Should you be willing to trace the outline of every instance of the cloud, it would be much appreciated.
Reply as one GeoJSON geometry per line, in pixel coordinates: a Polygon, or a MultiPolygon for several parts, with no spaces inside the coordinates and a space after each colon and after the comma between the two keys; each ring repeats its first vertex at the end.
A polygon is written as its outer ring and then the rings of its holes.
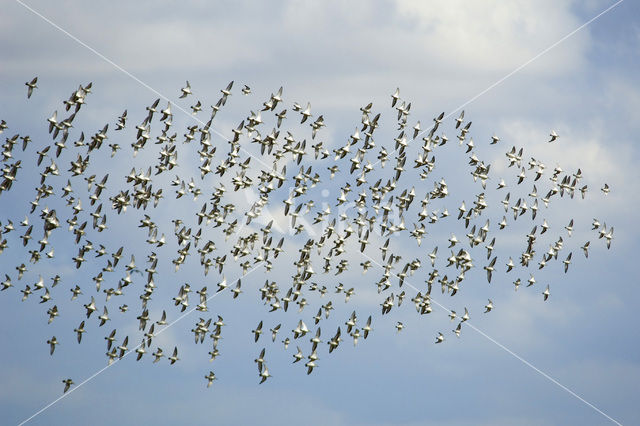
{"type": "MultiPolygon", "coordinates": [[[[581,24],[571,10],[571,1],[530,3],[524,1],[510,2],[470,3],[462,1],[450,2],[424,2],[415,0],[395,2],[399,14],[411,29],[416,29],[416,36],[424,50],[413,53],[426,58],[445,69],[474,69],[476,73],[499,72],[506,73],[529,60],[581,24]],[[553,13],[547,12],[553,3],[553,13]]],[[[570,43],[572,47],[562,46],[532,63],[524,72],[540,76],[566,73],[578,68],[584,63],[584,55],[589,43],[588,31],[576,34],[570,43]]]]}

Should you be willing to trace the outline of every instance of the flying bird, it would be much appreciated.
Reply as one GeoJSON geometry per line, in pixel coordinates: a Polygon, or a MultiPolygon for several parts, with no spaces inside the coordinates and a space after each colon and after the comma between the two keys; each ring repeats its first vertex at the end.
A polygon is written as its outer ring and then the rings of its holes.
{"type": "Polygon", "coordinates": [[[37,83],[38,77],[36,76],[30,81],[25,83],[25,84],[28,88],[27,95],[28,100],[30,98],[32,94],[34,89],[37,88],[37,83]]]}

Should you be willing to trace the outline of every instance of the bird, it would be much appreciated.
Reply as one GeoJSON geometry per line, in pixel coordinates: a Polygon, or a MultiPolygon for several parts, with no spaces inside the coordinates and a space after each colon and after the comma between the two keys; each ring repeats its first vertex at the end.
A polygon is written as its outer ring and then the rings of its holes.
{"type": "Polygon", "coordinates": [[[279,324],[274,327],[270,329],[270,330],[272,334],[272,341],[275,342],[277,334],[281,327],[281,324],[279,324]]]}
{"type": "Polygon", "coordinates": [[[65,386],[64,387],[63,394],[65,393],[69,390],[71,386],[75,384],[71,378],[67,378],[62,380],[65,386]]]}
{"type": "Polygon", "coordinates": [[[264,365],[264,367],[262,371],[260,373],[261,381],[258,383],[260,384],[264,383],[269,377],[272,377],[268,370],[266,365],[264,365]]]}
{"type": "Polygon", "coordinates": [[[485,266],[484,269],[486,270],[487,274],[487,280],[490,284],[491,281],[492,275],[492,273],[494,270],[495,263],[497,259],[497,257],[495,257],[490,261],[489,265],[485,266]]]}
{"type": "Polygon", "coordinates": [[[166,310],[163,310],[160,320],[156,321],[156,324],[161,325],[167,325],[166,317],[167,318],[166,310]]]}
{"type": "Polygon", "coordinates": [[[569,224],[566,226],[565,227],[569,236],[571,236],[572,235],[574,222],[573,219],[571,219],[569,224]]]}
{"type": "Polygon", "coordinates": [[[363,335],[364,339],[367,339],[368,335],[372,330],[371,325],[371,321],[372,319],[370,315],[367,320],[366,324],[362,329],[364,333],[363,335]]]}
{"type": "Polygon", "coordinates": [[[207,380],[207,387],[211,387],[212,384],[214,380],[218,379],[213,371],[209,371],[209,373],[203,377],[207,380]]]}
{"type": "Polygon", "coordinates": [[[104,306],[103,310],[103,314],[97,318],[101,321],[100,322],[99,326],[103,326],[106,322],[107,321],[111,320],[110,319],[108,315],[108,311],[106,306],[104,306]]]}
{"type": "Polygon", "coordinates": [[[309,375],[317,365],[315,362],[315,360],[311,360],[304,364],[307,368],[307,375],[309,375]]]}
{"type": "Polygon", "coordinates": [[[231,89],[233,85],[234,81],[231,81],[226,87],[225,89],[220,90],[223,96],[222,97],[222,105],[225,105],[227,98],[227,97],[231,95],[231,89]]]}
{"type": "Polygon", "coordinates": [[[265,357],[266,350],[267,349],[263,348],[258,356],[254,361],[257,365],[259,373],[260,372],[263,370],[264,363],[265,363],[264,357],[265,357]]]}
{"type": "Polygon", "coordinates": [[[465,311],[461,319],[462,319],[462,322],[468,321],[470,317],[469,313],[467,308],[465,306],[464,311],[465,311]]]}
{"type": "Polygon", "coordinates": [[[397,88],[395,92],[391,95],[392,101],[391,107],[395,107],[396,104],[399,98],[399,88],[397,88]]]}
{"type": "Polygon", "coordinates": [[[297,352],[293,355],[294,359],[293,363],[294,363],[298,362],[304,358],[302,351],[298,345],[297,348],[297,352]]]}
{"type": "Polygon", "coordinates": [[[178,350],[175,346],[172,355],[167,359],[169,360],[171,365],[172,365],[179,360],[178,355],[178,350]]]}
{"type": "Polygon", "coordinates": [[[460,337],[462,325],[462,322],[459,322],[457,326],[454,330],[451,330],[457,335],[455,336],[460,337]]]}
{"type": "Polygon", "coordinates": [[[262,329],[263,323],[261,320],[258,325],[252,332],[254,335],[254,341],[257,342],[259,338],[262,333],[262,329]]]}
{"type": "Polygon", "coordinates": [[[564,268],[564,272],[567,273],[568,271],[569,266],[571,262],[572,252],[570,252],[566,259],[563,262],[564,268]]]}
{"type": "Polygon", "coordinates": [[[86,317],[89,318],[93,312],[95,312],[97,309],[94,298],[92,295],[90,303],[84,305],[84,306],[86,310],[86,317]]]}
{"type": "Polygon", "coordinates": [[[458,118],[457,117],[455,121],[456,123],[455,128],[457,129],[460,127],[464,120],[464,110],[462,110],[458,118]]]}
{"type": "Polygon", "coordinates": [[[137,352],[137,356],[136,360],[139,361],[141,361],[140,360],[146,352],[145,345],[145,341],[143,340],[141,344],[135,349],[136,354],[137,352]]]}
{"type": "Polygon", "coordinates": [[[181,93],[180,98],[184,98],[189,95],[192,94],[191,87],[189,82],[187,79],[185,87],[181,89],[181,93]]]}
{"type": "Polygon", "coordinates": [[[125,128],[126,127],[127,115],[127,110],[125,109],[123,113],[119,116],[117,121],[115,130],[121,130],[125,128]]]}
{"type": "Polygon", "coordinates": [[[311,112],[311,107],[310,103],[307,103],[307,105],[305,109],[300,111],[300,113],[302,116],[302,118],[300,124],[302,124],[312,115],[311,112]]]}
{"type": "Polygon", "coordinates": [[[50,355],[53,355],[54,352],[57,344],[59,343],[56,337],[54,335],[51,339],[47,340],[47,343],[50,347],[50,355]]]}
{"type": "Polygon", "coordinates": [[[154,357],[153,363],[156,363],[164,356],[163,351],[159,346],[153,354],[152,354],[154,357]]]}
{"type": "Polygon", "coordinates": [[[4,281],[1,283],[0,284],[2,285],[2,289],[0,289],[0,291],[2,291],[6,290],[11,287],[13,287],[13,285],[9,276],[10,275],[5,274],[5,281],[4,281]]]}
{"type": "Polygon", "coordinates": [[[28,88],[27,95],[28,100],[30,98],[32,94],[34,89],[37,88],[37,83],[38,77],[36,76],[30,81],[25,83],[25,84],[28,88]]]}
{"type": "Polygon", "coordinates": [[[548,284],[547,286],[543,292],[544,293],[542,293],[544,297],[544,301],[546,301],[550,295],[550,291],[549,286],[548,284]]]}

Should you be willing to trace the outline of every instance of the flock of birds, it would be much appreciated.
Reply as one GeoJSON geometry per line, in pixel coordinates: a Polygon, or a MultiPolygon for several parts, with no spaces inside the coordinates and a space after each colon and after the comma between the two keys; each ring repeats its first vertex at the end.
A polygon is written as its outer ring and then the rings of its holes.
{"type": "MultiPolygon", "coordinates": [[[[370,103],[361,108],[361,121],[351,136],[330,152],[317,135],[325,125],[323,116],[312,113],[311,104],[294,103],[288,116],[281,87],[232,129],[232,138],[215,140],[214,119],[233,94],[233,81],[225,87],[205,122],[198,118],[205,113],[201,100],[190,106],[193,124],[187,127],[180,144],[178,134],[173,131],[173,104],[160,107],[160,98],[147,107],[144,119],[134,127],[135,136],[118,136],[130,126],[126,109],[115,121],[115,132],[109,132],[110,122],[87,138],[73,126],[92,91],[92,84],[81,85],[63,102],[66,118],[54,111],[45,122],[52,141],[35,144],[27,134],[7,137],[2,147],[2,174],[0,178],[0,197],[15,188],[23,194],[27,189],[20,185],[22,162],[34,157],[40,178],[34,198],[16,219],[17,209],[0,208],[0,254],[24,248],[36,274],[40,263],[55,258],[54,243],[67,237],[78,253],[63,255],[85,276],[91,276],[96,288],[68,285],[72,303],[83,303],[84,314],[74,331],[59,340],[55,335],[45,341],[52,356],[58,344],[72,334],[80,345],[84,335],[94,333],[110,322],[112,314],[129,315],[129,305],[111,306],[130,289],[140,288],[140,305],[134,314],[140,335],[120,338],[117,328],[105,334],[108,364],[131,354],[173,364],[180,360],[177,345],[165,352],[153,339],[170,324],[171,311],[151,312],[159,267],[170,260],[176,273],[193,254],[206,278],[212,270],[218,273],[215,285],[194,289],[187,283],[177,286],[172,303],[176,316],[196,309],[201,316],[191,331],[196,343],[210,342],[209,360],[216,360],[225,323],[221,316],[207,318],[209,299],[221,292],[231,293],[231,299],[258,296],[268,312],[287,312],[293,303],[294,327],[288,334],[281,323],[270,326],[268,315],[251,330],[254,342],[282,337],[283,348],[296,345],[292,363],[304,362],[308,375],[317,367],[322,342],[331,354],[348,335],[355,345],[373,332],[371,313],[358,315],[356,310],[326,339],[320,325],[327,323],[338,297],[345,302],[374,287],[379,295],[382,316],[401,306],[405,297],[411,300],[420,316],[432,312],[432,287],[438,284],[442,293],[453,296],[462,291],[465,278],[482,261],[488,284],[498,269],[514,276],[514,287],[535,285],[534,271],[557,261],[567,273],[574,253],[564,247],[574,231],[574,220],[557,226],[558,232],[547,249],[539,249],[539,239],[553,227],[537,211],[562,197],[584,199],[587,193],[581,170],[567,173],[558,166],[550,171],[539,159],[526,159],[523,148],[506,150],[507,163],[518,171],[514,181],[499,180],[495,191],[505,193],[497,211],[505,210],[499,223],[490,221],[487,188],[492,166],[479,158],[463,111],[453,122],[457,140],[451,142],[440,128],[445,117],[443,112],[424,130],[420,122],[409,125],[411,103],[402,99],[398,89],[391,96],[391,106],[397,113],[397,134],[392,152],[377,146],[376,134],[381,116],[370,103]],[[453,202],[445,178],[433,180],[433,189],[426,186],[436,165],[435,154],[447,146],[459,147],[467,158],[477,195],[456,205],[452,216],[446,207],[431,209],[432,203],[453,202]],[[135,248],[109,247],[110,239],[100,239],[115,215],[135,216],[146,237],[145,268],[137,268],[135,248]],[[440,222],[463,224],[467,238],[451,237],[407,261],[390,244],[397,235],[413,239],[418,248],[440,222]],[[495,252],[500,231],[529,215],[533,229],[524,237],[523,250],[499,261],[495,252]],[[267,280],[261,288],[248,290],[241,279],[259,266],[270,272],[281,253],[281,262],[291,262],[293,274],[288,283],[267,280]],[[320,278],[344,274],[359,255],[363,274],[376,265],[383,271],[379,278],[347,285],[339,283],[331,291],[320,278]],[[179,153],[196,144],[199,176],[177,176],[164,187],[162,177],[176,173],[179,153]],[[114,178],[110,171],[149,149],[148,141],[159,147],[156,161],[114,178]],[[187,217],[175,217],[171,226],[151,217],[164,204],[169,210],[184,199],[199,206],[187,217]],[[314,190],[324,186],[339,188],[335,203],[320,203],[314,190]],[[91,156],[105,150],[120,161],[112,166],[91,163],[91,156]],[[311,142],[283,128],[283,124],[293,120],[298,129],[309,126],[311,142]],[[228,283],[222,272],[232,262],[242,270],[243,277],[228,283]],[[229,193],[255,193],[244,207],[229,201],[229,193]],[[421,180],[406,178],[410,148],[418,149],[412,164],[421,180]],[[420,289],[407,282],[418,270],[425,279],[420,289]],[[303,321],[302,313],[305,308],[314,312],[312,328],[303,321]],[[287,229],[279,229],[279,220],[269,216],[275,211],[280,212],[287,229]],[[528,183],[529,193],[516,199],[516,189],[528,183]],[[116,141],[131,140],[130,157],[116,141]],[[380,178],[387,163],[393,164],[386,180],[380,178]],[[59,208],[48,208],[47,201],[63,200],[59,208]],[[65,159],[70,166],[66,171],[57,165],[65,159]],[[537,191],[546,180],[549,191],[537,191]],[[300,346],[307,340],[311,343],[305,352],[300,346]],[[161,130],[152,137],[152,124],[161,130]],[[91,170],[103,170],[105,175],[91,174],[91,170]],[[259,144],[252,154],[246,149],[259,144]]],[[[68,282],[58,274],[21,285],[22,302],[39,297],[49,324],[66,311],[57,285],[68,282]]],[[[2,261],[4,276],[0,291],[11,291],[31,268],[22,263],[11,273],[6,261],[2,261]]],[[[591,229],[594,237],[610,247],[614,229],[594,218],[591,229]]],[[[260,384],[270,377],[264,347],[255,359],[260,384]]],[[[450,310],[449,319],[458,323],[452,331],[458,337],[471,312],[466,306],[462,315],[450,310]]],[[[178,97],[188,99],[196,97],[188,81],[178,97]]],[[[37,87],[37,77],[26,83],[28,99],[37,87]]],[[[585,258],[589,256],[590,240],[579,246],[585,258]]],[[[217,375],[211,370],[204,377],[210,387],[217,375]]],[[[72,378],[65,378],[64,393],[74,385],[72,378]]],[[[497,145],[501,139],[494,134],[486,145],[497,145]]],[[[549,284],[541,292],[545,302],[550,296],[549,284]]],[[[443,343],[446,335],[439,331],[434,343],[443,343]]],[[[484,313],[494,310],[493,301],[487,300],[484,313]]],[[[246,84],[240,92],[245,96],[253,94],[246,84]]],[[[10,126],[2,119],[0,134],[10,126]]],[[[549,144],[560,137],[551,131],[549,144]]],[[[399,320],[394,327],[401,331],[405,326],[399,320]]],[[[608,184],[600,189],[608,195],[608,184]]]]}

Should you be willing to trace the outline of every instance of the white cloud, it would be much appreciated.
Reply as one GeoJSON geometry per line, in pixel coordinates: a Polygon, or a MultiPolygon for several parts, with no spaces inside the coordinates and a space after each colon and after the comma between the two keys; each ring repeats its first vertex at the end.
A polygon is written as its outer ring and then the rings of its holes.
{"type": "MultiPolygon", "coordinates": [[[[409,25],[418,29],[417,36],[424,47],[423,55],[431,61],[437,62],[444,61],[447,68],[473,69],[477,72],[489,72],[493,71],[508,72],[527,61],[581,24],[571,10],[571,2],[528,2],[524,1],[508,2],[495,1],[482,3],[459,1],[426,2],[415,0],[395,2],[400,13],[409,25]]],[[[570,48],[562,46],[531,64],[525,72],[539,74],[565,73],[580,66],[583,62],[583,55],[589,43],[588,31],[574,35],[570,48]]]]}

